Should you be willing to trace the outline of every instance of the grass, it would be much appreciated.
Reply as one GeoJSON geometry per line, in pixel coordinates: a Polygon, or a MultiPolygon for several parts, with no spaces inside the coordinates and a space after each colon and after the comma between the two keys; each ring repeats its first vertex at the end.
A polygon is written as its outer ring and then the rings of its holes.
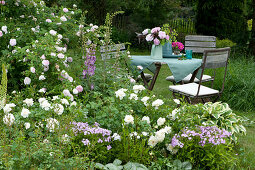
{"type": "MultiPolygon", "coordinates": [[[[255,117],[252,108],[254,104],[255,88],[255,63],[252,59],[248,60],[236,59],[231,59],[228,70],[230,75],[227,78],[224,93],[225,94],[222,99],[226,102],[230,104],[230,106],[236,114],[247,117],[251,121],[255,122],[255,117]],[[251,108],[242,109],[246,106],[251,108]],[[229,99],[232,102],[228,102],[229,99]],[[246,110],[245,112],[242,110],[246,110]]],[[[237,147],[240,151],[240,165],[236,168],[241,169],[255,169],[255,128],[254,124],[250,126],[246,126],[247,130],[247,136],[239,136],[238,145],[237,147]]],[[[168,99],[172,99],[172,93],[167,89],[172,83],[165,80],[166,77],[171,75],[170,68],[166,65],[162,66],[153,90],[157,95],[168,99]]],[[[131,51],[131,55],[150,55],[150,51],[141,51],[143,52],[135,51],[131,51]]],[[[145,71],[146,73],[150,73],[149,71],[145,71]]]]}

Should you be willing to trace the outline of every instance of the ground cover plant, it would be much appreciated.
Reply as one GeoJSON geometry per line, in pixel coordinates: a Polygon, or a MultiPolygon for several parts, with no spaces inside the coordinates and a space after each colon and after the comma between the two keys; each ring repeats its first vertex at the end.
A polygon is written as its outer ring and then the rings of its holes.
{"type": "Polygon", "coordinates": [[[223,102],[189,105],[179,100],[171,100],[169,92],[148,91],[136,78],[139,69],[130,67],[130,49],[123,53],[117,53],[116,58],[102,61],[99,50],[101,46],[114,44],[111,39],[112,31],[112,18],[119,13],[107,14],[105,24],[101,26],[86,22],[85,13],[77,9],[75,4],[72,8],[60,7],[48,8],[43,1],[9,1],[1,1],[1,17],[0,22],[1,34],[1,58],[0,115],[0,169],[67,169],[171,169],[225,169],[242,167],[246,163],[239,160],[241,152],[235,148],[239,141],[244,139],[244,135],[252,130],[244,126],[252,123],[242,116],[236,114],[227,103],[223,102]]]}

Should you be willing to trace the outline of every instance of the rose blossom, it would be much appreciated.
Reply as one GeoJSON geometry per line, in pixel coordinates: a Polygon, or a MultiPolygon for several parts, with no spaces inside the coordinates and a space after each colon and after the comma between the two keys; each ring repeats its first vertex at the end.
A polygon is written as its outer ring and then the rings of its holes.
{"type": "Polygon", "coordinates": [[[49,64],[49,60],[43,60],[42,63],[44,66],[48,66],[49,64]]]}
{"type": "Polygon", "coordinates": [[[148,34],[146,37],[146,41],[152,41],[154,37],[153,36],[152,34],[148,34]]]}
{"type": "Polygon", "coordinates": [[[31,79],[29,77],[25,77],[24,82],[25,85],[29,85],[31,83],[31,79]]]}
{"type": "Polygon", "coordinates": [[[3,118],[4,125],[5,124],[7,125],[10,126],[14,123],[15,119],[14,115],[10,113],[6,114],[3,118]]]}
{"type": "Polygon", "coordinates": [[[46,19],[47,24],[48,23],[51,23],[53,21],[50,19],[46,19]]]}
{"type": "Polygon", "coordinates": [[[127,124],[132,123],[130,124],[134,124],[134,117],[131,115],[126,115],[124,119],[124,120],[127,124]]]}
{"type": "Polygon", "coordinates": [[[33,73],[35,73],[35,68],[34,67],[30,67],[30,71],[33,73]]]}
{"type": "Polygon", "coordinates": [[[152,33],[156,33],[160,31],[160,27],[156,27],[152,29],[151,32],[152,33]]]}
{"type": "Polygon", "coordinates": [[[16,39],[10,39],[10,44],[11,46],[15,46],[16,44],[16,39]]]}
{"type": "Polygon", "coordinates": [[[69,11],[67,8],[63,8],[63,12],[65,12],[65,13],[69,11]]]}
{"type": "Polygon", "coordinates": [[[63,15],[60,19],[65,22],[66,20],[67,22],[67,18],[64,16],[63,15]]]}
{"type": "Polygon", "coordinates": [[[58,56],[58,58],[63,59],[64,58],[64,54],[60,53],[56,56],[58,56]]]}
{"type": "Polygon", "coordinates": [[[148,34],[149,29],[145,29],[142,33],[144,35],[148,34]]]}
{"type": "Polygon", "coordinates": [[[2,28],[1,28],[3,32],[5,32],[6,35],[8,33],[7,28],[7,26],[2,26],[2,28]]]}
{"type": "Polygon", "coordinates": [[[0,32],[0,37],[4,36],[3,35],[3,32],[1,30],[0,32]]]}
{"type": "Polygon", "coordinates": [[[166,33],[162,31],[161,32],[160,30],[158,35],[160,39],[165,39],[166,37],[166,33]]]}
{"type": "Polygon", "coordinates": [[[28,109],[24,108],[23,108],[21,112],[21,116],[24,118],[27,118],[29,116],[30,112],[28,109]]]}
{"type": "Polygon", "coordinates": [[[80,85],[79,85],[75,88],[77,89],[79,93],[83,91],[83,87],[80,85]]]}
{"type": "Polygon", "coordinates": [[[161,44],[160,43],[160,42],[156,37],[154,40],[154,44],[157,45],[161,44]]]}
{"type": "Polygon", "coordinates": [[[25,129],[29,129],[30,128],[30,124],[31,123],[27,122],[25,124],[24,122],[25,129]]]}
{"type": "Polygon", "coordinates": [[[49,33],[54,36],[58,33],[57,32],[53,30],[50,30],[49,33]]]}

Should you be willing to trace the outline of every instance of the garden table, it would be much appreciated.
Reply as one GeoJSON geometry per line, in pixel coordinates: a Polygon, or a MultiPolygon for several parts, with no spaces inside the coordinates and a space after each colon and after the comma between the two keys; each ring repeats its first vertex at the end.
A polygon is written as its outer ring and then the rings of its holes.
{"type": "Polygon", "coordinates": [[[131,65],[137,67],[137,66],[141,66],[144,68],[140,70],[139,70],[145,86],[150,90],[153,90],[154,85],[156,81],[162,65],[167,64],[174,77],[176,82],[180,81],[184,78],[191,73],[192,73],[192,78],[191,76],[190,82],[194,82],[195,77],[199,78],[198,71],[202,63],[202,59],[197,59],[195,58],[183,60],[179,60],[178,58],[170,58],[156,59],[156,60],[151,58],[151,56],[140,56],[135,55],[131,56],[131,65]],[[146,80],[143,72],[146,68],[147,69],[153,73],[154,73],[153,79],[152,80],[150,86],[148,84],[146,80]]]}

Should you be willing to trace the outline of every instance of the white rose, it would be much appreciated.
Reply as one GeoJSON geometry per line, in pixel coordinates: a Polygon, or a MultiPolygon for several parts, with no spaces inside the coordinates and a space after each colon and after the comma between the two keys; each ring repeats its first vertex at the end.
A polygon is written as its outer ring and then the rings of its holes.
{"type": "Polygon", "coordinates": [[[58,33],[57,32],[53,30],[50,30],[49,33],[54,36],[58,33]]]}
{"type": "Polygon", "coordinates": [[[3,117],[3,120],[4,124],[8,125],[9,126],[10,126],[14,123],[15,119],[14,115],[9,113],[7,114],[3,117]]]}
{"type": "Polygon", "coordinates": [[[47,24],[48,23],[51,23],[53,21],[50,19],[46,19],[47,24]]]}
{"type": "Polygon", "coordinates": [[[157,138],[156,137],[152,135],[152,137],[151,135],[148,141],[148,145],[152,147],[154,147],[158,142],[157,138]]]}
{"type": "Polygon", "coordinates": [[[61,103],[65,105],[69,105],[69,103],[67,99],[61,99],[61,103]]]}
{"type": "Polygon", "coordinates": [[[71,94],[69,90],[67,89],[63,90],[64,97],[65,96],[70,96],[71,94]]]}
{"type": "Polygon", "coordinates": [[[148,132],[142,132],[143,137],[144,136],[147,136],[148,134],[148,132]]]}
{"type": "Polygon", "coordinates": [[[26,99],[22,101],[26,104],[26,105],[30,107],[31,106],[33,105],[33,99],[31,97],[30,99],[26,99]]]}
{"type": "Polygon", "coordinates": [[[152,101],[152,106],[156,108],[154,109],[158,109],[158,107],[164,104],[163,100],[159,99],[155,100],[153,103],[152,101]]]}
{"type": "Polygon", "coordinates": [[[130,100],[135,99],[133,100],[138,100],[138,96],[136,94],[132,93],[131,93],[129,98],[130,100]]]}
{"type": "Polygon", "coordinates": [[[64,108],[63,105],[59,104],[56,104],[54,108],[54,112],[59,115],[60,115],[64,112],[64,108]]]}
{"type": "Polygon", "coordinates": [[[164,124],[166,120],[167,119],[163,118],[160,117],[157,121],[157,125],[160,126],[164,124]]]}
{"type": "Polygon", "coordinates": [[[60,34],[57,35],[58,39],[62,39],[64,37],[60,34]]]}
{"type": "Polygon", "coordinates": [[[134,117],[131,115],[126,115],[124,119],[124,120],[127,124],[132,123],[130,124],[134,124],[134,117]]]}
{"type": "Polygon", "coordinates": [[[10,44],[11,46],[15,46],[16,44],[16,39],[10,39],[10,44]]]}
{"type": "Polygon", "coordinates": [[[119,140],[120,141],[121,140],[121,136],[116,133],[115,132],[112,136],[113,139],[114,137],[114,140],[119,140]]]}
{"type": "Polygon", "coordinates": [[[7,26],[2,26],[2,28],[1,28],[3,32],[5,32],[6,35],[8,33],[7,28],[7,26]]]}
{"type": "Polygon", "coordinates": [[[142,119],[142,121],[146,121],[149,125],[150,123],[150,118],[148,116],[144,116],[142,119]]]}
{"type": "Polygon", "coordinates": [[[66,56],[64,54],[60,53],[56,56],[58,56],[58,58],[62,59],[66,56]]]}
{"type": "Polygon", "coordinates": [[[165,138],[165,132],[161,130],[160,130],[155,133],[155,137],[156,137],[158,142],[162,142],[165,138]]]}
{"type": "Polygon", "coordinates": [[[124,91],[120,89],[121,90],[119,90],[115,92],[116,97],[120,99],[121,100],[126,96],[125,91],[124,91]]]}
{"type": "Polygon", "coordinates": [[[30,67],[30,71],[33,73],[35,73],[35,68],[34,67],[30,67]]]}
{"type": "Polygon", "coordinates": [[[73,94],[78,94],[78,90],[76,88],[74,89],[73,90],[73,94]]]}
{"type": "Polygon", "coordinates": [[[60,17],[61,21],[65,21],[63,22],[67,21],[67,18],[65,16],[61,16],[63,17],[60,17]]]}
{"type": "Polygon", "coordinates": [[[65,13],[69,11],[67,8],[63,8],[63,12],[65,12],[65,13]]]}
{"type": "Polygon", "coordinates": [[[40,75],[39,78],[39,80],[45,80],[46,79],[44,75],[40,75]]]}
{"type": "Polygon", "coordinates": [[[134,85],[133,87],[134,93],[138,93],[143,90],[145,90],[145,87],[142,85],[134,85]]]}
{"type": "Polygon", "coordinates": [[[23,108],[21,112],[21,116],[24,118],[27,118],[29,116],[30,112],[28,109],[24,108],[23,108]]]}
{"type": "Polygon", "coordinates": [[[30,128],[30,124],[31,123],[27,122],[25,124],[24,122],[25,129],[29,129],[30,128]]]}
{"type": "Polygon", "coordinates": [[[51,104],[46,100],[44,101],[40,104],[41,108],[47,111],[51,108],[51,104]]]}
{"type": "Polygon", "coordinates": [[[57,129],[55,128],[59,126],[59,122],[55,119],[53,118],[49,118],[45,121],[47,121],[46,128],[48,128],[50,132],[54,132],[54,130],[57,129]]]}
{"type": "Polygon", "coordinates": [[[31,83],[31,79],[29,77],[25,77],[24,82],[25,85],[29,85],[31,83]]]}

